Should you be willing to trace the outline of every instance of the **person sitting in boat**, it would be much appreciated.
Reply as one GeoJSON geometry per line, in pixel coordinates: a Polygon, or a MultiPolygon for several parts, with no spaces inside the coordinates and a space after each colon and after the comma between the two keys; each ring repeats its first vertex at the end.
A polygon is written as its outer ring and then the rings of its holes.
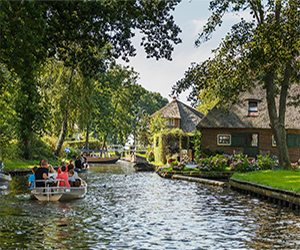
{"type": "Polygon", "coordinates": [[[69,178],[68,179],[70,186],[74,186],[74,184],[76,180],[74,176],[75,171],[73,170],[75,169],[69,169],[68,172],[68,176],[69,178]]]}
{"type": "Polygon", "coordinates": [[[72,158],[71,158],[68,165],[66,166],[67,168],[68,169],[70,165],[74,165],[73,160],[72,158]]]}
{"type": "Polygon", "coordinates": [[[28,184],[30,188],[31,189],[35,187],[35,181],[34,183],[35,179],[35,173],[38,168],[37,166],[34,166],[32,170],[32,174],[30,175],[28,180],[28,184]]]}
{"type": "Polygon", "coordinates": [[[62,173],[62,169],[61,171],[62,166],[65,166],[66,168],[66,173],[68,170],[68,166],[70,165],[67,165],[66,167],[65,162],[61,162],[60,167],[58,169],[57,174],[58,174],[62,173]]]}
{"type": "Polygon", "coordinates": [[[81,161],[79,156],[76,156],[75,165],[75,166],[77,169],[81,169],[82,168],[81,161]]]}
{"type": "Polygon", "coordinates": [[[49,172],[48,173],[48,177],[51,179],[55,180],[58,174],[55,169],[54,169],[52,165],[49,164],[48,167],[49,172]]]}
{"type": "Polygon", "coordinates": [[[47,180],[48,178],[48,164],[47,160],[42,160],[40,163],[40,167],[37,169],[35,173],[36,187],[44,187],[45,185],[45,183],[40,181],[43,180],[47,180]]]}
{"type": "Polygon", "coordinates": [[[68,170],[68,174],[72,169],[73,171],[74,172],[72,176],[73,176],[75,180],[74,181],[79,178],[78,175],[78,173],[73,169],[75,169],[74,165],[70,165],[68,170]]]}
{"type": "Polygon", "coordinates": [[[82,169],[86,169],[88,164],[87,163],[87,157],[83,154],[81,154],[81,167],[82,169]]]}
{"type": "Polygon", "coordinates": [[[62,166],[61,167],[61,173],[59,174],[58,175],[56,179],[57,181],[60,180],[64,180],[64,182],[62,181],[59,182],[59,187],[70,187],[70,185],[68,181],[68,177],[69,178],[67,171],[66,173],[66,166],[64,165],[62,166]]]}

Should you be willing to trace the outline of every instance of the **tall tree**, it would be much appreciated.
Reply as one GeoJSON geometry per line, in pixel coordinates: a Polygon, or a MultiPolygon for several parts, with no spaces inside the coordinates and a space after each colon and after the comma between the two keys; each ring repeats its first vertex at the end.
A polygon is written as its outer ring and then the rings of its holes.
{"type": "Polygon", "coordinates": [[[33,1],[0,1],[0,35],[1,39],[0,46],[0,63],[2,63],[12,72],[16,74],[19,79],[16,90],[15,107],[16,115],[18,118],[18,122],[16,125],[16,131],[21,144],[22,153],[25,158],[30,158],[30,145],[33,134],[42,130],[45,118],[40,96],[37,90],[39,86],[37,79],[41,63],[45,60],[47,50],[45,46],[44,33],[46,25],[46,20],[45,16],[46,10],[46,4],[43,2],[38,3],[33,1]]]}
{"type": "Polygon", "coordinates": [[[233,26],[231,31],[220,45],[214,52],[215,56],[199,64],[193,64],[185,74],[185,78],[179,81],[173,88],[173,92],[180,92],[192,86],[192,92],[189,98],[195,101],[201,89],[214,89],[224,104],[236,100],[238,93],[243,91],[250,90],[258,84],[262,84],[265,89],[271,128],[276,140],[280,169],[289,169],[291,165],[287,149],[285,125],[285,117],[288,92],[292,84],[298,83],[299,73],[299,43],[300,35],[299,31],[300,17],[299,13],[300,5],[299,1],[285,0],[254,1],[246,0],[229,0],[223,1],[215,0],[210,2],[210,8],[212,14],[196,42],[196,46],[209,39],[216,27],[221,25],[226,12],[250,11],[253,17],[251,20],[242,20],[233,26]],[[275,104],[278,97],[279,107],[275,104]]]}
{"type": "Polygon", "coordinates": [[[130,39],[135,35],[134,30],[139,30],[142,34],[142,44],[148,56],[158,59],[163,58],[170,60],[174,45],[182,42],[178,37],[180,30],[175,23],[173,17],[170,13],[181,0],[156,1],[124,0],[112,1],[108,0],[100,1],[16,1],[2,0],[0,4],[0,15],[1,25],[0,34],[1,40],[0,51],[1,55],[0,59],[10,70],[15,72],[21,80],[18,91],[16,111],[20,121],[18,128],[19,139],[22,143],[25,158],[30,158],[30,142],[33,134],[42,130],[46,119],[40,96],[38,79],[41,66],[47,56],[54,56],[67,67],[78,68],[87,76],[91,78],[96,78],[97,72],[105,70],[105,62],[98,57],[98,53],[109,43],[113,48],[111,56],[117,57],[121,56],[126,60],[131,56],[135,56],[135,50],[130,39]]]}

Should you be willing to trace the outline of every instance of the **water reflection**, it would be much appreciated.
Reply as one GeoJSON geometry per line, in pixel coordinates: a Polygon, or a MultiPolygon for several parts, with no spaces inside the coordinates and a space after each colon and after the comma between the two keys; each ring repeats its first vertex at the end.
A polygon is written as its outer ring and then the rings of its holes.
{"type": "Polygon", "coordinates": [[[29,200],[29,194],[22,192],[22,188],[0,195],[0,248],[27,249],[38,248],[53,249],[70,248],[79,249],[296,249],[300,242],[299,230],[300,226],[299,213],[285,209],[280,209],[275,205],[237,193],[229,189],[180,180],[175,180],[162,179],[154,173],[135,173],[131,165],[126,163],[119,163],[111,166],[95,166],[87,173],[80,175],[88,184],[88,193],[84,199],[70,202],[41,202],[29,200]]]}

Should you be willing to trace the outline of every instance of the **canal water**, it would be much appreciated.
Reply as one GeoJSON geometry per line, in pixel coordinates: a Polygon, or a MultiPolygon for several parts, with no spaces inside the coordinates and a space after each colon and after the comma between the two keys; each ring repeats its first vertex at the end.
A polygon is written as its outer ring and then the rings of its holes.
{"type": "Polygon", "coordinates": [[[42,202],[30,200],[26,185],[27,177],[14,179],[9,190],[0,192],[0,249],[184,249],[300,249],[300,213],[241,194],[226,188],[179,180],[164,179],[153,173],[136,173],[130,164],[122,162],[114,165],[92,167],[90,172],[80,175],[88,183],[88,193],[84,199],[67,202],[42,202]]]}

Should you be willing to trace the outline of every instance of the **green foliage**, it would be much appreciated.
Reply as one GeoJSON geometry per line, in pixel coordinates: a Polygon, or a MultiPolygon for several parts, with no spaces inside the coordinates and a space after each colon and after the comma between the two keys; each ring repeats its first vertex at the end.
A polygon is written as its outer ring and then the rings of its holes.
{"type": "Polygon", "coordinates": [[[194,146],[195,154],[194,152],[195,157],[195,161],[198,162],[202,156],[202,148],[201,143],[202,139],[202,135],[200,131],[197,131],[194,137],[194,146]]]}
{"type": "MultiPolygon", "coordinates": [[[[74,148],[75,150],[80,149],[84,148],[83,147],[84,144],[85,146],[85,141],[65,141],[65,145],[68,147],[74,148]]],[[[97,139],[92,139],[89,141],[89,145],[90,149],[95,149],[95,150],[99,149],[101,145],[101,141],[97,139]]]]}
{"type": "MultiPolygon", "coordinates": [[[[181,0],[159,1],[43,1],[14,1],[2,0],[0,4],[0,16],[1,24],[0,35],[1,39],[0,54],[0,63],[5,65],[9,71],[17,75],[18,81],[15,88],[11,88],[15,95],[13,99],[17,119],[15,133],[21,144],[20,150],[25,158],[29,159],[32,153],[31,147],[34,136],[54,127],[57,131],[63,125],[60,142],[64,142],[66,121],[73,127],[71,111],[67,112],[68,108],[69,97],[77,96],[78,106],[83,103],[87,104],[91,97],[93,79],[99,79],[100,73],[106,71],[108,59],[121,57],[126,60],[131,56],[135,56],[135,49],[132,44],[133,30],[141,30],[141,45],[145,50],[148,57],[171,59],[171,54],[175,45],[182,41],[177,37],[181,31],[175,23],[171,12],[181,0]],[[45,95],[45,90],[51,86],[51,82],[47,85],[40,81],[42,67],[47,58],[55,58],[74,74],[75,70],[83,75],[85,86],[82,96],[71,94],[65,98],[60,98],[61,104],[64,108],[64,118],[54,116],[54,120],[49,117],[51,100],[45,95]],[[56,123],[55,118],[65,121],[61,123],[56,123]]],[[[124,95],[124,99],[119,101],[116,93],[113,100],[115,104],[122,101],[124,105],[116,106],[113,112],[119,112],[119,117],[114,123],[113,132],[106,127],[105,139],[110,134],[121,141],[130,133],[132,117],[125,105],[126,101],[136,102],[139,93],[131,87],[126,93],[134,92],[134,98],[130,95],[124,95]]],[[[91,114],[89,109],[85,109],[86,112],[78,112],[84,116],[84,120],[79,118],[81,127],[86,129],[88,134],[89,126],[94,129],[97,124],[85,124],[81,121],[91,122],[91,114]]],[[[66,88],[70,87],[71,77],[61,86],[66,88]]],[[[57,88],[58,97],[62,97],[62,92],[57,88]]],[[[55,104],[56,111],[60,106],[55,104]]],[[[104,119],[107,118],[105,111],[104,119]]],[[[105,120],[105,124],[110,123],[105,120]]],[[[129,110],[132,106],[128,105],[129,110]]]]}
{"type": "Polygon", "coordinates": [[[217,156],[212,156],[208,158],[199,159],[199,162],[197,167],[199,170],[200,171],[206,171],[204,172],[211,171],[222,171],[226,170],[227,166],[228,166],[227,161],[227,159],[222,155],[215,155],[217,156]]]}
{"type": "Polygon", "coordinates": [[[278,167],[275,159],[271,157],[267,156],[265,157],[261,155],[258,155],[257,158],[257,163],[259,167],[260,170],[269,170],[274,169],[278,167]]]}
{"type": "Polygon", "coordinates": [[[166,120],[162,118],[161,114],[158,112],[150,121],[149,128],[149,132],[151,136],[150,141],[151,143],[153,140],[154,135],[158,134],[165,130],[167,126],[167,122],[166,120]]]}
{"type": "Polygon", "coordinates": [[[210,89],[206,89],[201,91],[198,98],[199,98],[199,103],[196,109],[203,114],[206,115],[219,101],[218,95],[216,94],[214,90],[210,91],[210,89]]]}
{"type": "Polygon", "coordinates": [[[185,166],[185,164],[181,162],[174,160],[176,161],[172,161],[171,164],[170,164],[173,170],[183,170],[185,166]]]}
{"type": "MultiPolygon", "coordinates": [[[[272,0],[263,2],[246,0],[244,1],[234,0],[232,1],[211,1],[210,7],[211,15],[196,41],[197,46],[209,40],[217,27],[222,25],[225,12],[242,12],[249,11],[254,17],[246,20],[241,18],[240,22],[234,24],[217,49],[213,50],[214,56],[199,64],[192,64],[185,74],[184,78],[177,82],[173,89],[174,94],[178,94],[188,89],[192,88],[189,98],[197,104],[200,90],[206,93],[214,93],[221,101],[220,106],[228,107],[237,100],[240,92],[249,91],[260,84],[266,91],[266,97],[269,109],[270,125],[277,141],[282,142],[276,146],[281,169],[291,166],[286,144],[285,117],[288,93],[292,85],[299,83],[299,68],[300,34],[298,30],[300,22],[299,10],[300,6],[300,1],[278,1],[272,0]]],[[[299,105],[299,94],[296,95],[293,105],[299,105]]]]}
{"type": "Polygon", "coordinates": [[[155,160],[154,155],[154,151],[151,147],[151,149],[148,149],[147,152],[147,161],[152,162],[155,160]]]}

